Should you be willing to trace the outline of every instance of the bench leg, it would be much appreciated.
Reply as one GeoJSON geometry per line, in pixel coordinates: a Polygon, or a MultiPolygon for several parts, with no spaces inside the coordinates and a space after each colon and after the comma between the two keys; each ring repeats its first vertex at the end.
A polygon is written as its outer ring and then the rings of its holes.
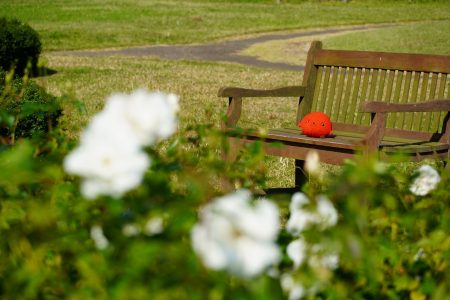
{"type": "Polygon", "coordinates": [[[300,188],[306,183],[308,179],[306,173],[304,169],[305,161],[303,160],[295,160],[295,188],[300,188]]]}
{"type": "MultiPolygon", "coordinates": [[[[227,149],[222,149],[221,154],[222,159],[230,164],[236,161],[239,151],[242,146],[242,142],[238,140],[232,138],[228,138],[227,141],[228,145],[227,149]]],[[[227,179],[226,179],[222,177],[220,180],[220,185],[219,189],[224,192],[229,192],[235,189],[234,184],[227,179]]]]}
{"type": "Polygon", "coordinates": [[[228,142],[228,150],[222,149],[222,159],[231,163],[232,162],[234,162],[237,158],[239,151],[242,146],[242,143],[235,139],[231,138],[229,138],[227,142],[228,142]]]}

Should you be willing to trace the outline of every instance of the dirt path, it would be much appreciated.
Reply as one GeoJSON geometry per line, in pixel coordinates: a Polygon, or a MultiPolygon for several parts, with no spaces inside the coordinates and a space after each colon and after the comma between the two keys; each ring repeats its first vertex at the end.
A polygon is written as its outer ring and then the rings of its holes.
{"type": "Polygon", "coordinates": [[[116,55],[133,56],[156,56],[164,59],[185,60],[219,61],[232,62],[259,67],[276,69],[291,70],[302,70],[304,66],[297,66],[285,63],[280,63],[265,61],[252,56],[237,54],[241,51],[253,45],[260,43],[277,40],[285,40],[303,37],[311,37],[310,41],[304,42],[307,43],[314,39],[321,39],[321,37],[332,34],[360,31],[378,28],[395,26],[391,24],[382,24],[378,25],[368,25],[321,29],[315,29],[292,33],[276,33],[264,34],[253,37],[234,40],[224,41],[198,45],[174,45],[133,47],[110,50],[90,50],[68,51],[51,52],[52,55],[99,56],[112,56],[116,55]]]}

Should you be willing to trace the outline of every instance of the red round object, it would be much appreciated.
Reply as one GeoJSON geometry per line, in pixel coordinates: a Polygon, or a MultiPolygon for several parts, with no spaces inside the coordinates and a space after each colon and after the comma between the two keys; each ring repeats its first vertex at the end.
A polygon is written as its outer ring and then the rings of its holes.
{"type": "Polygon", "coordinates": [[[312,137],[321,137],[332,134],[332,124],[330,118],[325,114],[321,112],[313,112],[308,114],[299,122],[298,126],[302,131],[306,135],[312,137]]]}

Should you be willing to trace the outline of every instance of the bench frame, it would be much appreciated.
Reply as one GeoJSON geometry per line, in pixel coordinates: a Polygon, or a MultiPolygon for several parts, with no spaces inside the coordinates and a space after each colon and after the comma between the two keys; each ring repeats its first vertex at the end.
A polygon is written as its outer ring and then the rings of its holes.
{"type": "MultiPolygon", "coordinates": [[[[222,87],[218,93],[218,97],[227,97],[229,101],[226,117],[222,124],[222,128],[230,133],[229,140],[231,145],[226,158],[231,160],[235,158],[239,149],[246,143],[250,143],[258,140],[263,142],[266,154],[295,159],[295,186],[301,186],[306,179],[303,169],[305,156],[312,150],[317,151],[322,162],[334,164],[341,164],[345,159],[352,158],[356,155],[369,155],[377,152],[381,160],[389,160],[389,154],[397,153],[402,150],[409,159],[418,160],[429,158],[444,160],[449,159],[450,129],[450,99],[436,99],[420,101],[416,103],[388,103],[368,99],[360,103],[360,112],[370,113],[371,117],[370,126],[365,126],[350,124],[333,123],[333,133],[337,132],[335,138],[315,138],[302,135],[300,131],[295,129],[269,130],[267,134],[261,134],[256,130],[247,130],[242,135],[232,134],[240,118],[242,109],[242,102],[244,98],[264,97],[299,97],[296,124],[307,114],[312,110],[313,95],[315,91],[317,74],[319,65],[346,67],[367,68],[421,72],[439,72],[445,75],[449,82],[450,77],[450,56],[359,51],[329,50],[322,50],[322,43],[314,40],[308,53],[304,73],[302,85],[277,88],[266,90],[260,90],[232,87],[222,87]],[[439,132],[426,132],[393,128],[386,128],[386,119],[388,114],[402,112],[443,112],[447,112],[441,123],[439,132]],[[385,137],[392,137],[398,139],[413,139],[417,143],[392,144],[383,142],[385,137]],[[341,131],[355,136],[339,136],[341,131]],[[283,146],[270,146],[275,142],[283,146]]],[[[445,97],[449,98],[450,90],[445,97]]],[[[438,93],[444,94],[444,89],[438,93]]],[[[443,82],[448,85],[445,78],[443,82]]]]}

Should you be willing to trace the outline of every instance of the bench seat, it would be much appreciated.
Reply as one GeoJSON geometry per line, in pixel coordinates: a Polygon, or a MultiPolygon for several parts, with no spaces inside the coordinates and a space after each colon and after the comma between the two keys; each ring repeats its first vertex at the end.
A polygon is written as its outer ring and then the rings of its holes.
{"type": "MultiPolygon", "coordinates": [[[[230,131],[230,136],[237,136],[245,142],[252,142],[258,140],[264,141],[267,145],[264,150],[268,154],[300,159],[303,155],[297,155],[297,151],[288,151],[283,155],[276,155],[282,152],[282,147],[286,148],[286,146],[294,147],[299,147],[307,151],[314,149],[319,152],[323,152],[323,148],[330,152],[341,152],[341,154],[348,153],[348,157],[338,158],[332,162],[328,158],[327,162],[337,164],[342,162],[343,159],[352,157],[354,152],[362,152],[364,147],[364,133],[350,131],[334,130],[332,136],[319,138],[309,137],[303,134],[296,128],[278,128],[269,130],[262,136],[258,130],[247,130],[238,134],[233,134],[234,131],[230,131]]],[[[379,145],[379,151],[383,154],[389,155],[396,154],[400,154],[413,160],[418,160],[421,155],[432,156],[439,158],[447,156],[449,149],[449,145],[445,143],[439,142],[389,136],[384,136],[379,145]]]]}

